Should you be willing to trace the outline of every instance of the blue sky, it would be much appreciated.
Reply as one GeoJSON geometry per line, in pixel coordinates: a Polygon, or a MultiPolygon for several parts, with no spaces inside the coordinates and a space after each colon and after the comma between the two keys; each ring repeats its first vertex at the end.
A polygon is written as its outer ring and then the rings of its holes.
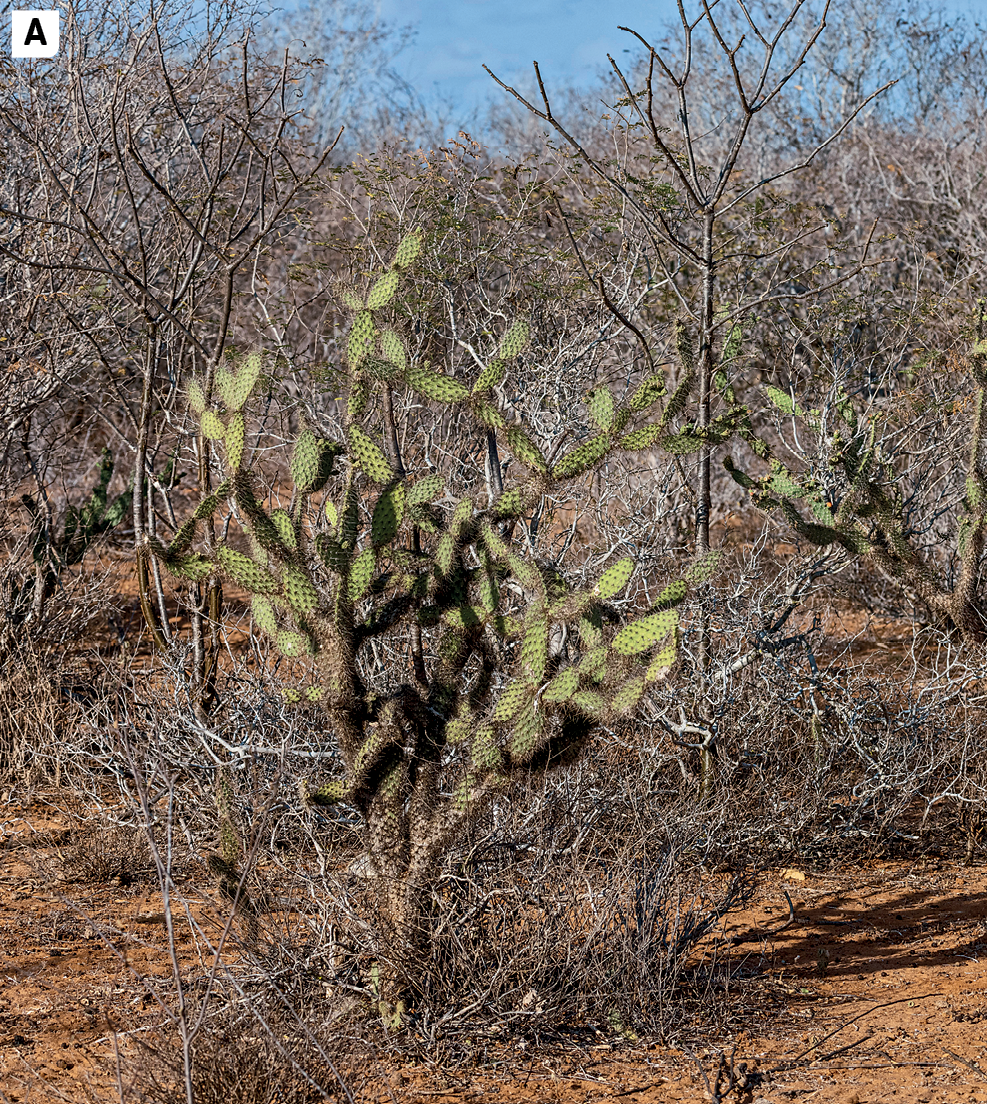
{"type": "MultiPolygon", "coordinates": [[[[647,36],[675,14],[675,0],[416,0],[381,0],[381,14],[390,23],[416,26],[416,41],[399,57],[396,67],[427,99],[437,93],[459,107],[471,107],[494,93],[501,94],[480,67],[485,62],[507,82],[530,77],[532,60],[538,60],[548,86],[587,82],[605,64],[607,51],[617,56],[632,43],[616,28],[618,24],[631,26],[647,36]]],[[[987,17],[987,0],[947,0],[946,8],[987,17]]]]}

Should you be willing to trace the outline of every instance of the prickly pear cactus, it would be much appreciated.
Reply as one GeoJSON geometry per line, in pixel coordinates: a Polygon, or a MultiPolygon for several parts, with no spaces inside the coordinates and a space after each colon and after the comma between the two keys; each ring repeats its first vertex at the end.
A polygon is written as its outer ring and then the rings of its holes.
{"type": "Polygon", "coordinates": [[[956,527],[956,558],[961,567],[955,580],[947,580],[911,538],[905,500],[891,457],[884,455],[879,442],[878,416],[861,421],[850,395],[835,387],[826,405],[826,412],[803,409],[795,396],[774,387],[766,387],[766,397],[777,415],[795,424],[803,441],[815,439],[819,454],[811,469],[787,465],[774,456],[767,442],[748,431],[745,435],[755,454],[768,464],[768,472],[756,477],[737,467],[729,456],[723,464],[759,508],[780,515],[797,536],[815,547],[838,546],[851,556],[868,557],[888,575],[897,579],[927,605],[934,616],[951,622],[971,643],[987,642],[987,611],[977,590],[987,534],[987,457],[985,453],[985,401],[987,397],[987,344],[984,340],[986,303],[978,303],[977,341],[969,355],[970,374],[974,385],[965,494],[956,527]]]}
{"type": "Polygon", "coordinates": [[[340,296],[353,316],[346,342],[345,419],[325,434],[305,421],[290,450],[291,509],[268,509],[251,461],[250,397],[263,371],[259,356],[227,370],[213,397],[198,380],[189,387],[189,406],[224,467],[224,481],[168,544],[153,549],[168,569],[182,577],[211,571],[249,594],[254,627],[305,674],[283,689],[286,702],[325,708],[346,775],[303,794],[312,803],[348,802],[363,814],[373,867],[387,880],[396,924],[410,899],[401,887],[423,884],[460,826],[515,776],[565,763],[602,726],[633,715],[645,694],[675,663],[678,610],[688,591],[688,579],[666,589],[656,604],[624,625],[612,604],[630,583],[636,565],[629,559],[614,562],[589,589],[572,586],[557,570],[535,562],[516,525],[547,495],[590,472],[615,451],[649,448],[672,439],[669,425],[684,403],[688,377],[664,406],[665,380],[652,376],[622,401],[605,386],[585,396],[595,433],[550,463],[532,431],[503,412],[493,394],[529,343],[529,325],[521,318],[508,326],[488,361],[468,380],[415,360],[399,335],[401,290],[423,245],[420,233],[403,238],[391,266],[360,289],[344,288],[340,296]],[[453,413],[477,431],[462,436],[463,462],[472,463],[473,441],[488,434],[516,460],[517,482],[495,497],[473,492],[452,501],[441,472],[409,469],[387,427],[393,424],[393,395],[402,389],[423,418],[449,423],[453,413]],[[390,690],[371,693],[362,679],[363,654],[380,642],[408,660],[407,670],[389,670],[390,690]],[[241,521],[212,551],[199,546],[198,526],[222,509],[241,521]]]}

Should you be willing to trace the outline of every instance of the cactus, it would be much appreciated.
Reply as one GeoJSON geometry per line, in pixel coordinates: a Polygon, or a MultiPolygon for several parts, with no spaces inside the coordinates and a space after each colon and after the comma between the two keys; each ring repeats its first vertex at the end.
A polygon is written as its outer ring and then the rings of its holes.
{"type": "MultiPolygon", "coordinates": [[[[499,410],[492,392],[531,339],[524,319],[509,325],[473,383],[418,363],[403,344],[397,326],[406,274],[423,242],[417,233],[400,242],[392,267],[372,278],[365,296],[353,288],[342,295],[354,317],[346,344],[346,415],[335,442],[320,439],[312,421],[303,419],[290,453],[291,510],[266,507],[238,419],[250,417],[252,394],[241,395],[246,365],[223,379],[224,416],[203,406],[200,416],[208,436],[225,442],[226,478],[167,546],[153,545],[154,554],[175,571],[213,570],[249,592],[254,625],[291,663],[285,701],[325,710],[345,768],[345,778],[304,794],[307,803],[349,802],[363,815],[368,846],[392,923],[412,933],[419,922],[407,912],[457,833],[512,777],[567,762],[600,726],[632,716],[649,687],[674,663],[678,608],[688,592],[688,578],[670,584],[654,606],[624,621],[608,603],[628,586],[635,566],[629,558],[613,564],[589,587],[573,587],[558,570],[536,562],[517,525],[550,492],[594,469],[616,450],[649,447],[670,431],[664,381],[652,376],[623,403],[605,386],[586,395],[597,432],[551,466],[530,430],[499,410]],[[403,388],[454,415],[502,442],[517,460],[517,482],[489,501],[474,491],[449,502],[440,472],[407,470],[397,450],[390,395],[403,388]],[[392,639],[391,656],[412,652],[408,672],[388,670],[389,689],[374,696],[364,682],[361,651],[386,634],[392,639]],[[214,515],[225,501],[242,524],[209,547],[196,547],[201,521],[214,515]],[[297,672],[304,667],[312,672],[307,687],[297,672]],[[383,415],[383,435],[369,420],[383,415]]],[[[706,578],[712,561],[695,565],[692,579],[706,578]]],[[[200,396],[189,391],[193,411],[200,396]]]]}
{"type": "Polygon", "coordinates": [[[877,417],[861,421],[856,414],[851,395],[835,387],[829,405],[839,423],[826,433],[820,410],[804,410],[792,395],[769,386],[765,397],[776,411],[800,425],[800,433],[807,438],[816,437],[822,454],[814,470],[798,470],[773,456],[768,443],[741,424],[741,433],[756,456],[768,462],[768,472],[758,478],[737,467],[730,457],[723,465],[761,510],[778,513],[799,538],[814,546],[838,546],[851,556],[867,558],[913,593],[936,618],[951,624],[971,643],[987,643],[987,607],[977,590],[987,533],[987,462],[985,455],[987,388],[987,356],[982,342],[987,325],[987,301],[978,302],[977,341],[967,358],[974,389],[964,504],[956,526],[956,556],[961,568],[954,582],[942,576],[926,553],[911,542],[903,497],[899,492],[891,458],[883,456],[877,444],[877,417]]]}
{"type": "Polygon", "coordinates": [[[31,552],[35,572],[14,587],[8,617],[13,625],[21,625],[29,616],[38,619],[57,588],[60,575],[67,568],[81,563],[87,552],[99,538],[120,524],[130,508],[133,494],[132,485],[111,501],[107,494],[114,470],[114,461],[110,449],[103,449],[96,483],[85,502],[81,506],[68,505],[60,534],[33,495],[21,495],[21,502],[29,513],[32,531],[31,552]]]}

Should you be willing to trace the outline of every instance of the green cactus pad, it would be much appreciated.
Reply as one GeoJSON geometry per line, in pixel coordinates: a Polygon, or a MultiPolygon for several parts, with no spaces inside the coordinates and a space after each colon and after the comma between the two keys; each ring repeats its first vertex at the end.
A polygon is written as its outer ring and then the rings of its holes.
{"type": "Polygon", "coordinates": [[[466,385],[452,377],[432,372],[424,367],[409,367],[405,374],[408,384],[426,398],[443,403],[451,403],[460,401],[469,395],[469,390],[466,385]]]}
{"type": "Polygon", "coordinates": [[[399,269],[404,269],[410,266],[418,256],[422,245],[422,237],[421,232],[416,230],[405,236],[400,243],[397,249],[394,260],[394,266],[399,269]]]}
{"type": "Polygon", "coordinates": [[[209,560],[197,554],[177,559],[165,561],[165,565],[171,574],[183,579],[197,583],[202,581],[210,575],[214,569],[214,564],[209,560]]]}
{"type": "Polygon", "coordinates": [[[320,534],[316,536],[315,545],[318,554],[327,568],[337,574],[345,574],[349,563],[349,554],[339,541],[327,534],[320,534]]]}
{"type": "Polygon", "coordinates": [[[306,700],[311,703],[316,703],[322,700],[324,696],[324,691],[322,687],[315,685],[310,685],[304,689],[304,696],[306,700]]]}
{"type": "Polygon", "coordinates": [[[677,643],[674,638],[670,643],[657,654],[651,662],[646,672],[645,678],[649,681],[655,681],[663,679],[677,658],[677,643]]]}
{"type": "Polygon", "coordinates": [[[313,650],[311,638],[305,633],[285,631],[279,631],[275,639],[278,650],[287,658],[296,658],[307,654],[311,654],[313,650]]]}
{"type": "Polygon", "coordinates": [[[201,418],[201,427],[202,435],[208,439],[213,440],[224,440],[226,433],[226,427],[216,411],[209,409],[203,411],[201,418]]]}
{"type": "Polygon", "coordinates": [[[348,417],[353,420],[361,419],[367,408],[370,393],[367,383],[360,377],[351,382],[347,403],[348,417]]]}
{"type": "Polygon", "coordinates": [[[284,547],[292,551],[297,548],[297,539],[294,525],[288,512],[281,508],[277,508],[269,515],[278,532],[280,540],[284,547]]]}
{"type": "Polygon", "coordinates": [[[404,371],[406,364],[406,355],[403,341],[395,331],[389,329],[383,331],[380,336],[380,349],[382,357],[388,361],[399,371],[404,371]]]}
{"type": "Polygon", "coordinates": [[[478,584],[478,595],[481,606],[489,613],[493,613],[498,609],[500,601],[499,587],[496,578],[490,573],[485,573],[478,584]]]}
{"type": "Polygon", "coordinates": [[[405,489],[403,483],[397,483],[385,489],[378,499],[373,512],[371,527],[371,539],[375,546],[387,545],[394,539],[398,532],[405,511],[405,489]]]}
{"type": "Polygon", "coordinates": [[[646,650],[654,644],[661,641],[673,631],[678,623],[678,612],[674,610],[664,610],[628,624],[614,636],[611,648],[620,655],[636,655],[646,650]]]}
{"type": "Polygon", "coordinates": [[[376,557],[373,549],[365,549],[356,558],[351,565],[347,582],[347,592],[350,601],[354,602],[360,600],[366,593],[369,588],[376,565],[376,557]]]}
{"type": "Polygon", "coordinates": [[[234,377],[232,371],[221,365],[217,367],[214,378],[215,386],[221,397],[224,403],[228,409],[235,409],[232,398],[234,383],[234,377]]]}
{"type": "Polygon", "coordinates": [[[478,420],[484,425],[492,429],[502,429],[506,427],[507,423],[505,418],[501,412],[492,404],[481,401],[476,401],[473,405],[473,411],[478,420]]]}
{"type": "Polygon", "coordinates": [[[432,473],[423,477],[410,488],[407,495],[407,502],[409,506],[431,502],[442,493],[445,484],[442,476],[436,473],[432,473]]]}
{"type": "Polygon", "coordinates": [[[666,386],[663,376],[655,374],[651,376],[640,385],[628,401],[628,406],[631,411],[638,413],[646,411],[660,398],[666,394],[666,386]]]}
{"type": "Polygon", "coordinates": [[[613,394],[606,386],[598,386],[587,393],[587,403],[590,415],[600,430],[609,431],[614,423],[615,405],[613,394]]]}
{"type": "Polygon", "coordinates": [[[267,597],[255,594],[251,600],[251,610],[254,622],[269,636],[275,637],[278,631],[277,620],[273,604],[267,597]]]}
{"type": "Polygon", "coordinates": [[[472,391],[474,395],[491,390],[502,382],[506,373],[507,367],[506,361],[498,357],[493,359],[485,366],[474,384],[472,391]]]}
{"type": "Polygon", "coordinates": [[[624,588],[632,575],[635,565],[632,559],[628,558],[618,562],[605,571],[598,581],[595,589],[598,596],[604,599],[608,599],[624,588]]]}
{"type": "Polygon", "coordinates": [[[651,447],[663,432],[663,426],[659,423],[654,423],[648,426],[632,431],[621,438],[619,443],[621,448],[630,451],[635,451],[651,447]]]}
{"type": "Polygon", "coordinates": [[[379,483],[389,483],[393,477],[393,472],[382,451],[357,425],[350,425],[348,431],[351,455],[357,466],[373,481],[379,483]]]}
{"type": "Polygon", "coordinates": [[[530,329],[528,322],[524,320],[517,320],[512,325],[502,339],[498,352],[498,357],[507,360],[514,359],[525,347],[529,343],[530,329]]]}
{"type": "Polygon", "coordinates": [[[589,649],[580,659],[577,670],[580,675],[590,677],[597,681],[605,674],[606,666],[609,650],[606,646],[598,646],[589,649]]]}
{"type": "Polygon", "coordinates": [[[188,404],[190,408],[197,416],[201,417],[205,410],[206,404],[205,395],[201,383],[194,379],[189,382],[187,389],[187,394],[188,404]]]}
{"type": "Polygon", "coordinates": [[[386,273],[376,281],[368,296],[366,305],[368,310],[377,310],[388,304],[392,299],[397,289],[400,279],[399,272],[391,271],[386,273]]]}
{"type": "Polygon", "coordinates": [[[475,768],[482,770],[498,770],[502,764],[502,754],[497,745],[496,736],[496,731],[491,725],[484,725],[479,728],[474,736],[472,746],[472,763],[475,768]]]}
{"type": "Polygon", "coordinates": [[[260,378],[264,361],[260,354],[254,353],[247,357],[238,370],[231,398],[235,409],[241,409],[246,403],[260,378]]]}
{"type": "Polygon", "coordinates": [[[548,465],[539,449],[523,430],[516,426],[511,426],[507,431],[507,443],[515,458],[527,467],[543,475],[548,473],[548,465]]]}
{"type": "Polygon", "coordinates": [[[309,428],[304,428],[297,438],[292,455],[290,467],[292,480],[296,488],[302,493],[307,493],[316,480],[318,475],[321,449],[320,444],[315,434],[309,428]]]}
{"type": "Polygon", "coordinates": [[[331,806],[341,801],[345,801],[349,794],[349,786],[344,780],[336,780],[324,784],[319,788],[308,793],[308,800],[313,804],[321,806],[331,806]]]}
{"type": "Polygon", "coordinates": [[[661,416],[661,424],[666,426],[684,410],[695,381],[695,375],[690,369],[685,374],[676,387],[669,400],[661,416]]]}
{"type": "Polygon", "coordinates": [[[639,677],[630,680],[621,687],[612,700],[611,708],[615,713],[625,715],[633,711],[643,695],[646,685],[646,679],[639,677]]]}
{"type": "Polygon", "coordinates": [[[311,581],[302,569],[294,565],[287,564],[282,567],[282,581],[285,599],[288,603],[296,617],[303,618],[312,613],[318,605],[318,593],[311,581]]]}
{"type": "Polygon", "coordinates": [[[301,691],[294,687],[286,687],[282,689],[282,695],[285,701],[289,704],[296,704],[300,703],[302,699],[302,695],[301,691]]]}
{"type": "Polygon", "coordinates": [[[512,759],[519,764],[529,760],[537,748],[542,729],[542,721],[541,716],[536,709],[534,703],[530,703],[519,715],[512,731],[508,749],[512,759]]]}
{"type": "Polygon", "coordinates": [[[789,394],[776,387],[768,385],[765,389],[767,396],[774,406],[784,414],[789,415],[804,416],[804,411],[800,409],[789,394]]]}
{"type": "Polygon", "coordinates": [[[712,550],[694,561],[685,574],[685,580],[688,585],[697,585],[708,580],[715,574],[722,559],[722,553],[716,550],[712,550]]]}
{"type": "Polygon", "coordinates": [[[588,442],[572,450],[555,465],[552,473],[555,478],[559,479],[570,478],[584,473],[606,454],[611,444],[609,435],[601,434],[588,442]]]}
{"type": "Polygon", "coordinates": [[[572,700],[573,705],[577,706],[581,711],[597,721],[602,718],[606,711],[606,702],[601,695],[592,691],[582,690],[574,694],[572,700]]]}
{"type": "Polygon", "coordinates": [[[525,702],[529,701],[533,695],[533,690],[530,684],[521,678],[507,684],[500,694],[494,707],[493,716],[494,720],[503,722],[510,720],[516,716],[525,702]]]}
{"type": "Polygon", "coordinates": [[[223,544],[217,550],[217,559],[220,566],[234,582],[253,594],[269,594],[277,591],[277,581],[268,570],[249,557],[223,544]]]}
{"type": "Polygon", "coordinates": [[[579,690],[579,677],[575,668],[569,667],[556,675],[548,685],[543,695],[543,700],[550,702],[566,702],[579,690]]]}
{"type": "Polygon", "coordinates": [[[498,496],[492,509],[493,515],[499,519],[515,519],[523,516],[529,505],[527,498],[521,488],[513,488],[498,496]]]}
{"type": "Polygon", "coordinates": [[[547,616],[543,611],[536,609],[529,614],[521,647],[521,661],[532,682],[539,683],[543,680],[547,661],[549,626],[547,616]]]}
{"type": "Polygon", "coordinates": [[[347,349],[348,362],[353,369],[358,368],[363,358],[372,351],[376,336],[376,330],[370,310],[362,310],[354,318],[349,337],[347,349]]]}
{"type": "Polygon", "coordinates": [[[226,432],[225,443],[227,462],[227,468],[234,471],[240,467],[243,459],[245,440],[245,419],[243,413],[239,410],[232,415],[226,432]]]}
{"type": "Polygon", "coordinates": [[[434,562],[439,573],[445,577],[451,574],[454,562],[456,543],[453,533],[447,532],[442,535],[436,546],[434,562]]]}
{"type": "Polygon", "coordinates": [[[654,604],[655,608],[662,607],[669,607],[679,604],[685,597],[688,589],[688,585],[685,579],[677,579],[666,586],[658,596],[654,604]]]}
{"type": "Polygon", "coordinates": [[[467,605],[463,605],[454,609],[447,611],[443,618],[444,622],[452,628],[458,631],[465,631],[477,629],[483,624],[486,619],[484,611],[479,608],[467,605]]]}

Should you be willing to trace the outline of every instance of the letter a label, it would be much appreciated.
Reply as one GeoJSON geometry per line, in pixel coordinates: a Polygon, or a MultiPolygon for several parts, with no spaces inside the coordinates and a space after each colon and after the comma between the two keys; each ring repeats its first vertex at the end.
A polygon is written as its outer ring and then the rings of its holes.
{"type": "Polygon", "coordinates": [[[57,54],[59,46],[59,27],[60,13],[56,10],[40,10],[18,11],[11,11],[11,27],[12,57],[17,58],[50,58],[57,54]]]}

